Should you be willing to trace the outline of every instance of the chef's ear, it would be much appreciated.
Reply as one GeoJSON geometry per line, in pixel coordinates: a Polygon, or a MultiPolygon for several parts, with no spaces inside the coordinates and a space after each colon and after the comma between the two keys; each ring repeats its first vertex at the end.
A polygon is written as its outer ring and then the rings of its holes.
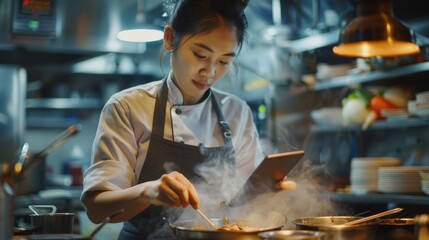
{"type": "Polygon", "coordinates": [[[171,25],[167,25],[164,29],[164,47],[166,51],[172,51],[174,46],[174,41],[175,35],[173,29],[171,25]]]}

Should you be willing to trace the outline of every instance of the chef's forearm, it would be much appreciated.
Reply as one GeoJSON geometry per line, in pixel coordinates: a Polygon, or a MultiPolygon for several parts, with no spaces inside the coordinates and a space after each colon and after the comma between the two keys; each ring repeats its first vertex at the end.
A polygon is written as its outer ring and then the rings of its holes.
{"type": "Polygon", "coordinates": [[[99,191],[87,192],[82,200],[82,202],[86,210],[88,216],[91,221],[95,223],[99,223],[112,214],[121,210],[125,210],[113,218],[110,222],[122,222],[130,219],[138,214],[150,206],[150,202],[142,196],[144,186],[137,185],[126,189],[111,191],[99,191]]]}

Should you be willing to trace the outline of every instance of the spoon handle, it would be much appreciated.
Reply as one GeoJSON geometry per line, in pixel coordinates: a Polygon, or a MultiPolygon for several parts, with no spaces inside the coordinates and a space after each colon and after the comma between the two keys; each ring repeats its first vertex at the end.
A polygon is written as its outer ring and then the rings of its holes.
{"type": "Polygon", "coordinates": [[[369,221],[375,219],[385,216],[400,212],[400,211],[404,210],[401,208],[397,208],[390,210],[386,211],[376,214],[366,217],[356,220],[348,222],[342,225],[352,225],[361,223],[369,221]]]}
{"type": "Polygon", "coordinates": [[[210,225],[216,230],[219,228],[202,212],[198,209],[195,209],[210,225]]]}

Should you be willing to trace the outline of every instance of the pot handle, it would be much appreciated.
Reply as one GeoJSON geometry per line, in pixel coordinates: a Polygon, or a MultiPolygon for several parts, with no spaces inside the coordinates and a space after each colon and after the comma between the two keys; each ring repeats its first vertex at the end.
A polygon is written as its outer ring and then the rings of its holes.
{"type": "Polygon", "coordinates": [[[50,208],[51,210],[51,212],[49,214],[53,215],[52,214],[56,213],[57,208],[55,207],[57,206],[51,205],[29,205],[28,208],[36,215],[40,215],[40,213],[36,211],[36,208],[50,208]]]}
{"type": "Polygon", "coordinates": [[[175,237],[176,235],[176,231],[174,227],[166,217],[162,217],[162,218],[167,224],[169,228],[173,234],[175,237]]]}

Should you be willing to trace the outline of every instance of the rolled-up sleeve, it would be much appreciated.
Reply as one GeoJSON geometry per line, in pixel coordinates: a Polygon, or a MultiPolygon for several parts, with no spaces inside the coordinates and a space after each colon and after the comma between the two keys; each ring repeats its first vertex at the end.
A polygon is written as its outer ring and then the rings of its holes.
{"type": "Polygon", "coordinates": [[[135,175],[136,157],[138,148],[133,129],[128,117],[129,111],[126,104],[118,102],[115,98],[111,98],[106,104],[101,114],[93,146],[92,157],[92,165],[85,171],[83,192],[101,190],[113,190],[126,188],[135,184],[136,174],[135,175]]]}

